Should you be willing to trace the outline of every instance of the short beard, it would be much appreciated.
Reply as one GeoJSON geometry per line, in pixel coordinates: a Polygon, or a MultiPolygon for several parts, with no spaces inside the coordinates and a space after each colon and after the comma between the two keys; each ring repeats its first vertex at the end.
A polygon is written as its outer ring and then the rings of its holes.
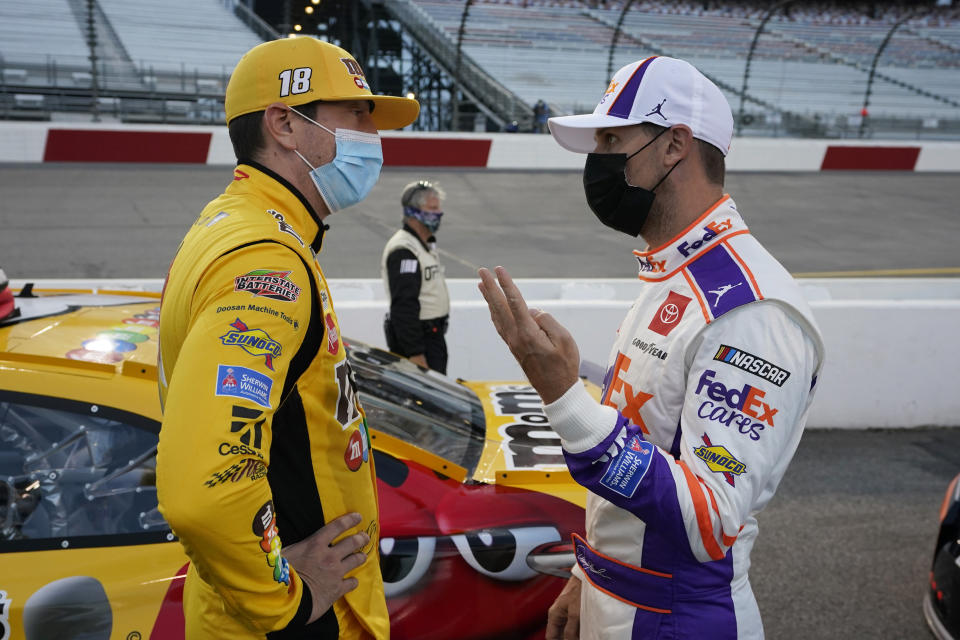
{"type": "Polygon", "coordinates": [[[665,181],[658,189],[647,218],[642,227],[640,234],[648,244],[650,249],[656,249],[670,241],[679,230],[674,228],[676,218],[672,195],[665,181]]]}

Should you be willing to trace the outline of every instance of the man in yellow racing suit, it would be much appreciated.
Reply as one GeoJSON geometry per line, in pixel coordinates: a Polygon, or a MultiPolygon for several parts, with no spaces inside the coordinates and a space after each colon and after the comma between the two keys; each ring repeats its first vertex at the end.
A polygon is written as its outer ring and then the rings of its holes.
{"type": "Polygon", "coordinates": [[[382,155],[377,130],[403,127],[415,120],[420,106],[411,99],[372,95],[359,64],[344,49],[307,37],[266,42],[249,51],[236,66],[226,92],[225,111],[238,164],[227,190],[206,206],[183,240],[166,279],[160,322],[159,384],[164,413],[157,459],[159,507],[191,559],[183,596],[187,638],[389,638],[389,623],[378,559],[379,533],[376,485],[365,416],[358,402],[330,292],[316,257],[326,228],[324,217],[364,199],[379,177],[382,155]]]}

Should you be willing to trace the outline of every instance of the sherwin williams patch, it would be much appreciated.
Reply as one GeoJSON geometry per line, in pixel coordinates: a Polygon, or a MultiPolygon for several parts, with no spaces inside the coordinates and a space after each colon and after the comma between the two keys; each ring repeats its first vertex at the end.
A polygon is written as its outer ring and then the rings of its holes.
{"type": "Polygon", "coordinates": [[[273,381],[267,376],[245,367],[222,365],[218,365],[216,388],[216,395],[247,399],[265,408],[272,408],[269,400],[273,381]]]}
{"type": "Polygon", "coordinates": [[[611,463],[601,480],[601,484],[611,490],[628,498],[632,497],[650,466],[653,453],[653,446],[634,434],[628,441],[622,452],[611,463]]]}

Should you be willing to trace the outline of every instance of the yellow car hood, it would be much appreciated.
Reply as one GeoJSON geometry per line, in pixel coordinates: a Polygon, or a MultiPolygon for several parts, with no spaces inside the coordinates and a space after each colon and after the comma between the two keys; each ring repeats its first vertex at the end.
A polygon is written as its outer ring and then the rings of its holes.
{"type": "Polygon", "coordinates": [[[40,363],[66,359],[105,364],[120,368],[126,363],[155,367],[157,354],[157,329],[159,321],[159,294],[118,292],[112,293],[66,293],[35,291],[38,297],[17,299],[18,318],[9,318],[6,323],[0,323],[0,353],[4,359],[36,362],[40,363]]]}

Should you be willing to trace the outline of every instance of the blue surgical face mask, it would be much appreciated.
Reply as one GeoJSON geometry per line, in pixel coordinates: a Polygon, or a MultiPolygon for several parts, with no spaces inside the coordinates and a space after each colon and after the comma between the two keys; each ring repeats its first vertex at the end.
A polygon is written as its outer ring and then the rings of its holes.
{"type": "Polygon", "coordinates": [[[382,165],[382,149],[379,135],[347,129],[337,128],[335,132],[298,111],[293,111],[336,137],[336,155],[332,162],[318,167],[311,165],[298,150],[293,150],[311,169],[310,176],[318,191],[331,213],[338,211],[358,203],[367,197],[378,179],[382,165]]]}
{"type": "Polygon", "coordinates": [[[418,208],[410,206],[403,207],[404,216],[411,217],[421,222],[431,233],[435,233],[439,228],[443,212],[424,211],[418,208]]]}

